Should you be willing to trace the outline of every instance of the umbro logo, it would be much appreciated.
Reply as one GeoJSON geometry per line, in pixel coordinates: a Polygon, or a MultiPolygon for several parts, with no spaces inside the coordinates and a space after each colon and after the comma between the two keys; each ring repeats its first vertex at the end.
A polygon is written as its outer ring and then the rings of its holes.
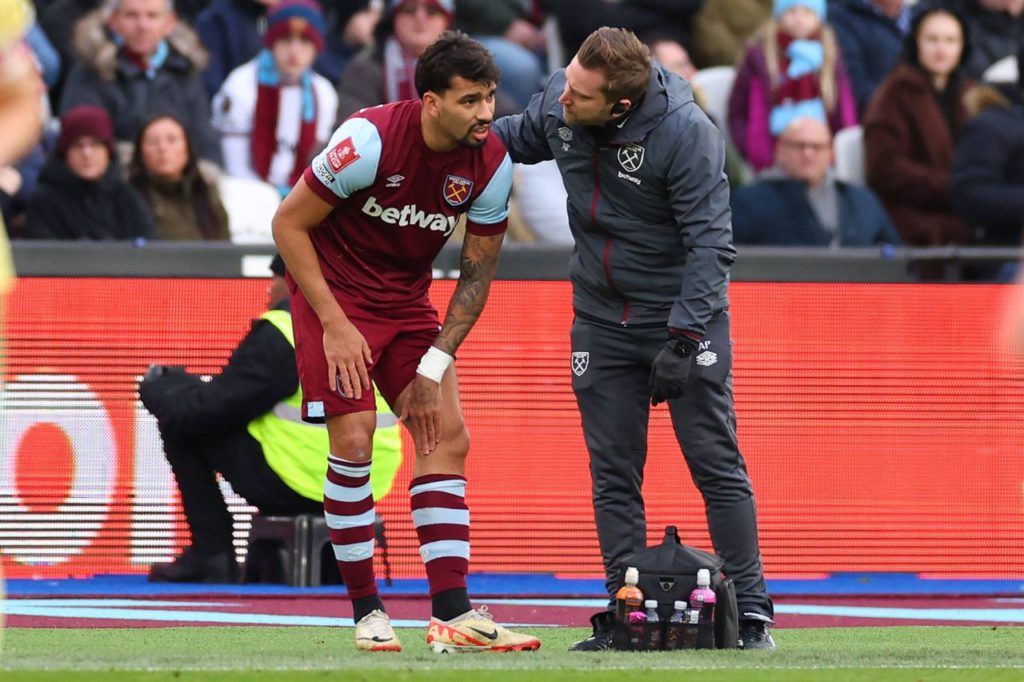
{"type": "Polygon", "coordinates": [[[475,632],[488,639],[493,640],[497,638],[498,634],[496,629],[490,632],[484,631],[479,629],[475,627],[469,626],[468,630],[469,629],[475,632]]]}
{"type": "Polygon", "coordinates": [[[395,174],[387,178],[387,182],[386,187],[391,188],[396,188],[400,186],[405,177],[399,174],[395,174]]]}
{"type": "Polygon", "coordinates": [[[697,364],[704,367],[708,367],[717,363],[717,355],[714,351],[707,350],[696,357],[697,364]]]}

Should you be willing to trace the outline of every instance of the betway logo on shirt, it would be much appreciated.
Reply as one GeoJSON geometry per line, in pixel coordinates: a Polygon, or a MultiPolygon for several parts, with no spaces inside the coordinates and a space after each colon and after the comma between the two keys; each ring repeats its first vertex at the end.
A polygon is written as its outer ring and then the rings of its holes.
{"type": "Polygon", "coordinates": [[[400,208],[382,206],[377,202],[376,198],[371,196],[361,209],[364,214],[376,218],[389,225],[397,225],[402,227],[415,226],[433,231],[442,232],[446,238],[453,232],[457,221],[457,216],[446,216],[440,213],[428,213],[419,209],[415,204],[404,206],[400,208]]]}

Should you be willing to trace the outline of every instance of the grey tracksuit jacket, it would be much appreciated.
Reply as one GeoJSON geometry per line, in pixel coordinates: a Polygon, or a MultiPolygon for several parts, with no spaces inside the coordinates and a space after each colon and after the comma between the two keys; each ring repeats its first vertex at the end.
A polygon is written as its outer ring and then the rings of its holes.
{"type": "Polygon", "coordinates": [[[703,335],[710,317],[726,307],[729,270],[734,260],[728,182],[724,172],[724,142],[721,134],[695,102],[688,82],[654,65],[646,96],[618,127],[600,129],[566,124],[558,99],[565,86],[564,70],[555,73],[522,114],[501,118],[493,126],[515,162],[529,164],[554,158],[559,166],[568,196],[568,218],[575,240],[570,266],[576,313],[605,322],[630,326],[666,325],[703,335]]]}

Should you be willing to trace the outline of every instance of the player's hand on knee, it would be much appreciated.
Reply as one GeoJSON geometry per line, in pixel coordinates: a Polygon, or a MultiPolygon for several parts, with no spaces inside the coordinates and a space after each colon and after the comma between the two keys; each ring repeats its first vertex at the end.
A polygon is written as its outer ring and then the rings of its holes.
{"type": "Polygon", "coordinates": [[[693,357],[693,352],[697,346],[696,342],[685,336],[673,335],[659,352],[652,365],[650,379],[651,401],[653,405],[680,397],[689,378],[693,357]]]}
{"type": "Polygon", "coordinates": [[[332,390],[337,391],[343,398],[360,399],[364,390],[369,392],[371,385],[368,368],[372,363],[372,354],[365,339],[355,326],[347,322],[324,331],[323,344],[328,367],[329,381],[332,390]]]}
{"type": "Polygon", "coordinates": [[[434,451],[441,440],[443,423],[441,409],[442,405],[440,384],[421,375],[417,374],[412,383],[409,394],[403,406],[400,421],[405,423],[413,438],[417,455],[425,456],[434,451]]]}

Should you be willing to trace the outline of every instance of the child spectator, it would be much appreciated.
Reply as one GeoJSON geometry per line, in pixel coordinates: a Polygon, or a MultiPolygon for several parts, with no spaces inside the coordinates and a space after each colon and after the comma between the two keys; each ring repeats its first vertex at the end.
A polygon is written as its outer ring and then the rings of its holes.
{"type": "Polygon", "coordinates": [[[151,214],[141,197],[123,180],[114,156],[115,142],[112,123],[106,111],[98,107],[84,105],[72,109],[63,116],[55,155],[48,160],[41,173],[37,190],[29,202],[25,238],[58,239],[128,240],[155,236],[155,227],[151,214]]]}
{"type": "Polygon", "coordinates": [[[229,240],[228,219],[212,178],[204,175],[187,133],[180,121],[170,116],[159,116],[148,122],[139,133],[129,171],[130,182],[147,202],[155,215],[159,238],[167,240],[229,240]]]}
{"type": "Polygon", "coordinates": [[[749,44],[738,71],[729,103],[729,130],[736,147],[756,172],[773,164],[774,142],[790,122],[798,118],[816,118],[829,124],[833,133],[857,123],[855,101],[834,33],[824,22],[826,9],[824,0],[776,0],[772,18],[749,44]]]}
{"type": "Polygon", "coordinates": [[[322,16],[318,5],[312,0],[284,0],[270,11],[263,49],[255,58],[233,71],[213,100],[214,126],[220,133],[226,172],[231,176],[266,180],[286,194],[302,174],[314,155],[329,139],[334,127],[337,104],[337,96],[331,83],[311,70],[313,63],[324,44],[322,16]]]}

